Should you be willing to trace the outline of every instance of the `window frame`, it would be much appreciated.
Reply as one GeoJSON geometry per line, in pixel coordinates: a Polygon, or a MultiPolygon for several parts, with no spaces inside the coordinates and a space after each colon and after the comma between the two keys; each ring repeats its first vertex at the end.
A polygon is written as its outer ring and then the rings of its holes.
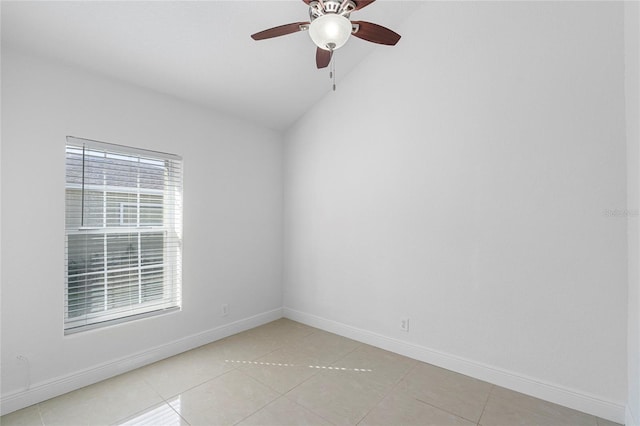
{"type": "Polygon", "coordinates": [[[177,311],[182,309],[182,158],[176,155],[68,136],[65,146],[65,264],[63,329],[65,335],[177,311]],[[85,257],[88,253],[88,245],[103,239],[102,260],[103,266],[89,270],[87,258],[83,259],[85,272],[71,273],[71,264],[75,249],[71,250],[70,241],[75,236],[84,236],[88,240],[77,247],[84,248],[85,257]],[[83,219],[78,227],[70,226],[79,210],[84,219],[85,195],[91,191],[103,198],[101,213],[102,226],[84,226],[83,219]],[[127,181],[122,187],[107,183],[122,177],[116,166],[111,171],[107,159],[126,161],[136,160],[136,187],[127,186],[127,181]],[[81,312],[74,318],[70,307],[72,295],[71,280],[78,278],[85,281],[85,290],[75,293],[86,298],[104,297],[104,310],[93,311],[101,303],[86,302],[76,311],[81,312]],[[102,152],[104,160],[98,169],[102,174],[103,184],[85,184],[85,150],[95,153],[102,152]],[[133,238],[136,243],[133,255],[123,256],[124,265],[119,265],[116,255],[122,255],[109,249],[110,236],[114,245],[133,238]],[[70,164],[73,150],[82,150],[82,184],[73,183],[74,175],[70,164]],[[143,207],[161,207],[160,223],[145,224],[142,220],[143,207]],[[144,173],[144,162],[156,162],[163,171],[160,177],[144,173]],[[157,247],[144,249],[143,239],[145,235],[149,236],[147,243],[153,243],[153,234],[161,235],[162,248],[157,247]],[[125,223],[124,206],[135,207],[135,223],[125,223]],[[97,277],[103,288],[101,297],[100,290],[94,291],[88,283],[88,276],[97,277]],[[117,216],[110,217],[108,193],[115,197],[110,204],[116,204],[117,216]],[[143,187],[140,182],[147,178],[152,178],[151,185],[160,185],[162,189],[143,187]],[[73,195],[69,191],[80,191],[81,207],[73,204],[73,195]],[[119,289],[134,295],[128,302],[117,294],[119,289]],[[126,198],[118,199],[118,194],[134,194],[133,202],[126,198]],[[145,202],[158,196],[162,203],[151,203],[145,202]],[[145,251],[152,262],[144,265],[145,251]],[[146,295],[153,298],[145,301],[144,290],[152,291],[146,295]],[[124,283],[120,289],[115,283],[124,283]],[[130,263],[136,257],[137,263],[130,263]],[[158,271],[161,277],[154,276],[158,271]]]}

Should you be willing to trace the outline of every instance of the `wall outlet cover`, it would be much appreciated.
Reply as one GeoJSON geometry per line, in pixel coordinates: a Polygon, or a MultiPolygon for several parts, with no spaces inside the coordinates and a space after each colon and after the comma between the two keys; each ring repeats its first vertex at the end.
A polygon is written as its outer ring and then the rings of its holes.
{"type": "Polygon", "coordinates": [[[409,330],[409,318],[407,317],[401,317],[400,320],[400,329],[403,331],[408,332],[409,330]]]}

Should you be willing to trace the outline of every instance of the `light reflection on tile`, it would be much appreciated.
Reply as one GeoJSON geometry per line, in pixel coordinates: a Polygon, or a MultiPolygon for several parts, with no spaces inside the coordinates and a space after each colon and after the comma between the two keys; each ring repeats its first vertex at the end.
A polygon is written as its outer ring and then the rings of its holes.
{"type": "Polygon", "coordinates": [[[385,386],[393,385],[399,382],[404,376],[418,361],[368,345],[362,345],[352,352],[333,364],[333,370],[337,368],[342,371],[358,373],[363,371],[368,372],[367,378],[376,381],[385,386]]]}
{"type": "Polygon", "coordinates": [[[181,405],[180,396],[178,396],[168,401],[143,411],[120,422],[116,423],[117,426],[190,426],[178,413],[181,405]],[[175,410],[171,407],[176,407],[175,410]]]}
{"type": "Polygon", "coordinates": [[[229,360],[224,361],[238,366],[245,365],[249,366],[254,365],[269,367],[291,367],[306,368],[320,370],[350,371],[359,372],[371,372],[374,370],[363,368],[348,368],[328,365],[318,365],[310,364],[312,365],[299,364],[279,363],[273,362],[251,361],[229,360]]]}
{"type": "MultiPolygon", "coordinates": [[[[254,361],[240,360],[227,360],[233,365],[262,383],[283,394],[304,382],[311,377],[323,371],[340,371],[345,373],[349,370],[344,367],[335,367],[329,364],[323,364],[321,359],[314,354],[300,349],[294,346],[287,346],[268,354],[254,361]]],[[[371,369],[359,368],[352,374],[365,375],[372,374],[371,369]]]]}

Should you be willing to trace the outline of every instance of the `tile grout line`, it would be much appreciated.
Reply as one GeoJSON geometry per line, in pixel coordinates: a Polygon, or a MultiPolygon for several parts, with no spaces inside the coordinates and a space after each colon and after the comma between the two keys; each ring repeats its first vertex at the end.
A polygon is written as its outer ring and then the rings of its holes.
{"type": "MultiPolygon", "coordinates": [[[[590,414],[577,410],[547,401],[515,391],[511,390],[507,388],[503,388],[497,385],[494,385],[491,392],[492,394],[495,389],[501,388],[506,390],[512,393],[517,394],[524,395],[525,398],[536,400],[541,402],[544,404],[549,404],[553,406],[557,406],[561,408],[561,409],[565,409],[581,415],[584,415],[595,418],[595,426],[599,426],[598,418],[597,416],[590,414]]],[[[527,407],[521,407],[521,410],[532,415],[537,413],[541,416],[547,419],[551,422],[555,421],[553,414],[546,412],[538,412],[535,408],[527,407]]],[[[504,403],[510,403],[509,399],[496,395],[492,395],[495,399],[504,403]]]]}
{"type": "Polygon", "coordinates": [[[492,385],[490,391],[489,391],[483,407],[483,409],[477,422],[475,423],[479,426],[487,406],[492,393],[495,388],[495,385],[492,385]]]}
{"type": "MultiPolygon", "coordinates": [[[[216,376],[206,380],[180,392],[175,394],[173,394],[168,398],[172,398],[188,392],[213,380],[215,380],[225,375],[230,373],[236,369],[231,369],[229,370],[224,372],[216,376]]],[[[156,394],[158,394],[163,401],[167,402],[165,398],[161,395],[150,385],[153,389],[156,394]]]]}
{"type": "MultiPolygon", "coordinates": [[[[240,369],[239,363],[238,366],[234,366],[233,369],[273,391],[279,396],[265,404],[238,421],[233,424],[236,425],[244,421],[255,414],[264,409],[269,405],[281,398],[285,397],[286,398],[284,394],[258,379],[240,369]]],[[[269,355],[279,350],[281,350],[292,345],[291,341],[290,343],[284,344],[279,346],[273,350],[265,354],[252,359],[252,361],[257,360],[261,358],[269,355]]],[[[300,340],[311,335],[316,332],[312,332],[295,340],[300,340]]],[[[314,373],[310,378],[315,376],[318,373],[314,373]]],[[[295,401],[291,401],[288,397],[287,399],[291,402],[295,403],[295,401]]],[[[312,411],[311,412],[317,415],[318,414],[312,411]]],[[[284,393],[287,393],[293,389],[292,389],[284,393]]]]}
{"type": "Polygon", "coordinates": [[[249,375],[245,373],[241,372],[242,373],[249,378],[254,380],[260,384],[275,392],[278,396],[272,400],[269,401],[252,412],[243,418],[232,424],[236,425],[242,422],[265,408],[269,405],[281,398],[283,396],[279,392],[264,384],[258,380],[249,375]]]}
{"type": "MultiPolygon", "coordinates": [[[[326,421],[330,424],[334,425],[334,423],[315,411],[310,407],[300,404],[296,401],[292,400],[288,395],[293,391],[317,376],[322,372],[319,370],[314,371],[312,375],[296,385],[281,396],[294,403],[302,407],[310,412],[326,421]]],[[[365,345],[358,342],[358,344],[355,348],[348,352],[337,360],[330,364],[330,366],[341,360],[361,346],[365,345]]],[[[306,336],[304,337],[308,337],[316,333],[315,332],[306,336]]],[[[318,329],[317,331],[322,331],[318,329]]]]}
{"type": "Polygon", "coordinates": [[[293,401],[289,398],[288,398],[284,395],[281,397],[287,398],[287,400],[317,416],[321,418],[331,425],[335,425],[335,423],[334,423],[328,419],[327,419],[322,415],[307,407],[300,404],[295,401],[293,401]]]}
{"type": "Polygon", "coordinates": [[[182,415],[182,414],[177,411],[168,401],[165,401],[165,402],[183,421],[187,423],[187,425],[191,425],[182,415]]]}
{"type": "MultiPolygon", "coordinates": [[[[285,396],[311,379],[317,376],[322,370],[316,370],[312,375],[290,389],[281,396],[285,396]]],[[[348,352],[337,360],[328,365],[332,365],[341,360],[354,351],[359,347],[364,344],[358,342],[358,344],[355,348],[348,352]]],[[[322,330],[317,329],[317,330],[310,334],[303,337],[305,338],[314,334],[322,330]]],[[[310,408],[304,407],[310,410],[313,412],[310,408]]],[[[293,402],[290,398],[286,397],[293,402]]],[[[318,414],[315,411],[314,414],[318,414]]],[[[348,339],[351,340],[353,339],[348,339]]],[[[287,345],[290,346],[292,345],[287,345]]]]}
{"type": "MultiPolygon", "coordinates": [[[[112,425],[116,425],[123,421],[128,419],[138,413],[142,413],[148,411],[152,407],[163,405],[163,404],[167,406],[189,425],[191,424],[185,420],[173,407],[146,379],[142,376],[142,381],[152,390],[154,394],[160,398],[162,402],[149,405],[149,406],[128,415],[122,418],[115,421],[112,425]]],[[[132,370],[123,374],[128,374],[136,370],[132,370]]]]}
{"type": "MultiPolygon", "coordinates": [[[[292,388],[283,393],[274,388],[249,374],[239,368],[239,364],[238,367],[234,367],[234,369],[277,393],[278,397],[246,416],[234,424],[235,425],[239,424],[254,415],[279,399],[284,398],[288,401],[295,404],[321,418],[331,424],[334,424],[322,416],[309,408],[301,405],[287,397],[286,394],[307,381],[318,374],[318,372],[314,372],[311,376],[292,388]]],[[[294,347],[296,342],[289,342],[280,346],[264,355],[257,357],[253,360],[256,360],[280,350],[286,349],[288,347],[294,347]]],[[[314,334],[321,330],[314,329],[314,330],[295,340],[300,341],[314,334]]]]}
{"type": "MultiPolygon", "coordinates": [[[[144,377],[142,377],[142,381],[161,399],[162,403],[166,405],[184,421],[190,425],[190,423],[179,413],[175,409],[168,400],[187,392],[188,392],[211,381],[221,377],[233,371],[236,371],[250,377],[237,368],[235,365],[231,364],[232,365],[226,364],[230,366],[230,369],[222,372],[208,379],[198,383],[188,388],[166,398],[144,377]]],[[[153,404],[144,409],[131,414],[128,416],[123,418],[122,420],[126,419],[135,414],[143,411],[160,404],[153,404]]],[[[196,350],[208,345],[208,343],[181,353],[179,355],[196,350]]],[[[127,374],[145,367],[141,367],[138,369],[132,370],[123,374],[127,374]]],[[[228,338],[218,340],[221,342],[228,338]]],[[[157,362],[165,361],[163,359],[157,362]]],[[[260,355],[265,357],[266,355],[260,355]]]]}
{"type": "MultiPolygon", "coordinates": [[[[245,374],[255,380],[277,393],[281,396],[285,396],[286,393],[288,393],[297,387],[311,378],[319,373],[315,372],[308,378],[299,384],[290,389],[284,393],[281,393],[267,384],[262,382],[260,379],[256,378],[240,369],[240,363],[236,367],[234,364],[234,369],[245,374]]],[[[293,347],[295,346],[293,342],[288,343],[280,346],[272,351],[268,353],[255,358],[249,362],[253,362],[263,357],[271,354],[279,350],[282,350],[288,347],[293,347]]],[[[295,340],[302,340],[307,337],[315,333],[315,331],[310,333],[295,340]]]]}
{"type": "Polygon", "coordinates": [[[435,405],[432,403],[413,397],[410,397],[417,401],[421,403],[432,407],[438,410],[449,414],[458,418],[477,425],[478,423],[468,418],[464,417],[459,414],[454,413],[449,410],[439,406],[435,405]]]}
{"type": "Polygon", "coordinates": [[[42,426],[46,426],[44,420],[41,409],[40,404],[41,403],[36,403],[39,416],[42,426]]]}
{"type": "Polygon", "coordinates": [[[359,425],[373,410],[379,406],[381,402],[388,397],[391,393],[397,389],[400,384],[414,368],[416,368],[418,361],[414,361],[414,365],[407,369],[407,370],[389,389],[382,397],[382,398],[377,401],[365,414],[356,424],[359,425]]]}
{"type": "MultiPolygon", "coordinates": [[[[155,388],[149,384],[149,386],[153,388],[154,390],[160,397],[164,402],[167,405],[175,412],[176,412],[179,417],[185,422],[188,424],[186,425],[191,425],[191,423],[186,420],[182,415],[182,414],[177,411],[166,399],[155,390],[155,388]]],[[[146,383],[146,381],[143,377],[143,379],[146,383]]]]}
{"type": "MultiPolygon", "coordinates": [[[[436,409],[447,413],[456,417],[475,424],[477,425],[479,421],[477,422],[462,416],[460,414],[454,413],[447,409],[443,407],[438,406],[433,403],[421,400],[421,399],[412,396],[408,394],[405,394],[409,397],[421,403],[432,407],[436,409]]],[[[431,364],[420,361],[417,361],[416,365],[406,373],[405,378],[409,373],[410,371],[418,367],[422,363],[430,366],[434,366],[431,364]]],[[[490,389],[489,394],[492,393],[490,389]]],[[[484,407],[483,410],[484,413],[484,407]]]]}

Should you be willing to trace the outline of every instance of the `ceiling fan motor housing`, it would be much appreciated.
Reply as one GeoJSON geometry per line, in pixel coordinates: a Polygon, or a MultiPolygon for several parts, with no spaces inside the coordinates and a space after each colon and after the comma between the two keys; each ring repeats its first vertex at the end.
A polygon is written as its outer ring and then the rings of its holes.
{"type": "Polygon", "coordinates": [[[356,6],[355,2],[351,0],[346,0],[346,2],[338,0],[326,0],[322,1],[311,1],[309,4],[309,10],[310,22],[321,16],[332,13],[339,14],[349,19],[350,12],[354,10],[356,6]]]}

